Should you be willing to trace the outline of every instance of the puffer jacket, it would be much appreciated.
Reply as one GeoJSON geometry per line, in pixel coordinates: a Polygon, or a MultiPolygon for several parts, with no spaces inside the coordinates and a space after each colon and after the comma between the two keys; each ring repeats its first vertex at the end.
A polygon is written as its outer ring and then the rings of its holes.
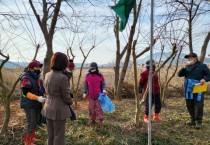
{"type": "Polygon", "coordinates": [[[34,75],[33,72],[27,71],[25,71],[20,77],[21,96],[20,103],[20,107],[24,109],[37,108],[42,108],[42,104],[39,102],[35,100],[32,100],[26,97],[27,96],[23,94],[23,90],[29,90],[27,91],[38,96],[43,96],[44,90],[45,92],[43,85],[43,81],[37,78],[38,77],[34,75]]]}
{"type": "Polygon", "coordinates": [[[99,95],[102,91],[106,89],[106,86],[104,78],[102,74],[100,73],[88,73],[85,78],[84,87],[84,93],[88,94],[89,98],[94,99],[98,99],[99,95]]]}
{"type": "MultiPolygon", "coordinates": [[[[149,69],[147,69],[140,74],[139,87],[139,93],[144,93],[147,87],[148,80],[149,74],[149,69]]],[[[158,75],[154,74],[153,76],[152,85],[152,94],[159,94],[160,92],[160,87],[159,82],[158,75]]]]}
{"type": "Polygon", "coordinates": [[[199,80],[203,79],[207,82],[210,81],[210,71],[206,64],[204,64],[198,61],[194,66],[191,66],[191,65],[185,68],[180,69],[179,73],[178,71],[178,76],[181,77],[185,77],[185,79],[190,79],[197,80],[201,81],[199,80]]]}

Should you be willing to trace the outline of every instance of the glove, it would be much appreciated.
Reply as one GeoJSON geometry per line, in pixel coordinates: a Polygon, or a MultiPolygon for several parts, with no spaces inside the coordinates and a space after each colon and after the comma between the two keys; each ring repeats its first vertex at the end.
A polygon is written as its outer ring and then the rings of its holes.
{"type": "Polygon", "coordinates": [[[85,92],[83,95],[83,99],[84,99],[88,96],[87,95],[85,92]]]}
{"type": "Polygon", "coordinates": [[[103,90],[103,94],[106,96],[107,95],[107,91],[105,90],[103,90]]]}
{"type": "Polygon", "coordinates": [[[200,81],[201,86],[202,85],[205,84],[206,81],[203,79],[201,80],[200,81]]]}
{"type": "Polygon", "coordinates": [[[39,96],[37,100],[38,102],[43,103],[45,102],[46,98],[44,98],[41,96],[39,96]]]}

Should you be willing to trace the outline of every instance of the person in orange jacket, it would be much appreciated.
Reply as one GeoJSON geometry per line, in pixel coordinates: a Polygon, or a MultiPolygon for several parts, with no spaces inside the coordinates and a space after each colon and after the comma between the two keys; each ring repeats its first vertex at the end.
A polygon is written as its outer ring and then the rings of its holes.
{"type": "MultiPolygon", "coordinates": [[[[160,111],[161,111],[161,107],[160,92],[160,88],[158,76],[157,74],[153,74],[152,93],[152,104],[154,104],[154,111],[153,120],[162,121],[162,119],[159,115],[160,111]]],[[[145,70],[140,74],[139,87],[139,96],[142,97],[145,92],[147,87],[149,74],[150,68],[150,61],[149,59],[146,63],[146,70],[145,70]]],[[[149,119],[148,115],[149,113],[149,98],[147,94],[147,96],[145,105],[145,109],[144,122],[147,123],[148,123],[149,119]]],[[[155,70],[155,63],[153,60],[153,63],[152,68],[154,72],[155,70]]]]}
{"type": "Polygon", "coordinates": [[[45,101],[45,98],[43,97],[44,93],[43,88],[43,81],[40,79],[39,78],[41,71],[40,69],[42,68],[43,64],[42,64],[38,61],[34,60],[30,62],[27,67],[21,75],[20,78],[21,97],[20,102],[20,107],[24,109],[26,116],[26,126],[24,136],[24,144],[27,145],[36,145],[32,143],[39,140],[35,138],[35,135],[36,127],[40,117],[40,112],[42,107],[42,103],[46,102],[45,101]]]}

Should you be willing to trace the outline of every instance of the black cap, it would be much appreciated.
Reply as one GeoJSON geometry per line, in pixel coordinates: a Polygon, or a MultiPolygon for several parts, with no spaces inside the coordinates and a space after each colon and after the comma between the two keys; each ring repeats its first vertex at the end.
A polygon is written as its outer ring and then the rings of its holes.
{"type": "Polygon", "coordinates": [[[96,68],[94,69],[98,70],[98,66],[96,62],[92,62],[90,65],[90,69],[92,68],[96,68]]]}
{"type": "MultiPolygon", "coordinates": [[[[150,60],[147,60],[146,63],[148,66],[150,64],[150,60]]],[[[153,65],[156,63],[154,62],[156,61],[152,60],[153,65]]]]}
{"type": "Polygon", "coordinates": [[[187,56],[186,54],[184,58],[192,57],[196,57],[197,59],[197,54],[195,53],[189,53],[187,56]]]}

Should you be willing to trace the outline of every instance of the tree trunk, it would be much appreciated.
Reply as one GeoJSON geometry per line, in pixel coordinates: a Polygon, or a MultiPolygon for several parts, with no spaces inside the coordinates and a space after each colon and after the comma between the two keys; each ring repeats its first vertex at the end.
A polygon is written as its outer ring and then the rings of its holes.
{"type": "Polygon", "coordinates": [[[120,52],[120,45],[119,30],[119,19],[117,16],[114,28],[114,32],[116,40],[116,48],[117,46],[116,54],[116,58],[114,70],[115,72],[114,88],[114,98],[118,100],[120,99],[118,94],[119,94],[117,91],[118,84],[119,80],[120,70],[120,65],[121,59],[122,57],[120,56],[124,55],[123,51],[121,55],[120,52]]]}
{"type": "Polygon", "coordinates": [[[130,33],[129,40],[126,46],[127,48],[126,47],[127,52],[126,50],[126,55],[123,67],[121,71],[120,77],[119,79],[117,88],[116,93],[116,98],[119,100],[123,99],[122,98],[122,93],[121,95],[122,90],[122,86],[126,73],[128,66],[128,65],[130,58],[132,47],[133,38],[135,33],[135,29],[137,21],[137,19],[131,27],[130,33]]]}
{"type": "Polygon", "coordinates": [[[210,39],[210,32],[208,32],[207,36],[206,36],[202,46],[200,57],[199,61],[200,60],[202,63],[204,61],[207,49],[208,43],[210,39]]]}
{"type": "Polygon", "coordinates": [[[50,71],[50,64],[51,58],[53,55],[53,47],[52,49],[53,45],[52,42],[53,44],[52,39],[50,40],[46,40],[47,46],[47,50],[46,55],[44,59],[44,63],[43,74],[43,78],[45,78],[45,74],[50,71]]]}
{"type": "Polygon", "coordinates": [[[80,70],[77,83],[75,91],[74,90],[75,95],[74,99],[75,103],[75,108],[76,110],[78,105],[77,105],[78,91],[80,83],[82,72],[84,64],[86,60],[86,59],[85,57],[80,68],[80,70]]]}
{"type": "Polygon", "coordinates": [[[127,69],[130,58],[131,52],[131,45],[128,49],[127,47],[127,52],[125,60],[123,67],[121,71],[120,78],[119,79],[117,88],[116,93],[116,99],[121,100],[122,98],[122,92],[121,94],[122,90],[122,84],[123,84],[127,69]]]}
{"type": "Polygon", "coordinates": [[[189,40],[189,48],[191,54],[193,51],[193,47],[192,40],[193,42],[192,37],[192,24],[191,15],[189,20],[188,21],[189,30],[188,28],[189,40]]]}
{"type": "Polygon", "coordinates": [[[114,98],[118,100],[120,99],[118,94],[117,91],[118,84],[119,80],[120,64],[120,60],[117,56],[116,59],[116,63],[114,68],[115,74],[114,87],[114,98]]]}
{"type": "MultiPolygon", "coordinates": [[[[3,79],[1,77],[0,79],[2,79],[0,82],[0,86],[3,88],[2,93],[1,91],[3,97],[2,97],[4,104],[5,117],[4,120],[2,128],[0,134],[2,134],[6,132],[7,132],[7,130],[10,118],[10,101],[12,100],[10,100],[13,93],[19,81],[19,79],[18,77],[16,81],[13,85],[11,90],[8,89],[3,83],[3,79]]],[[[3,65],[0,69],[0,76],[2,76],[2,69],[3,65]]]]}
{"type": "Polygon", "coordinates": [[[5,116],[3,124],[1,131],[0,135],[1,134],[8,132],[7,131],[10,118],[10,111],[11,113],[10,108],[10,97],[5,97],[4,108],[5,112],[5,116]]]}
{"type": "Polygon", "coordinates": [[[137,41],[136,39],[133,44],[132,50],[133,62],[134,78],[134,90],[136,105],[136,109],[135,122],[136,126],[139,126],[140,112],[139,113],[140,108],[139,105],[140,107],[139,103],[138,88],[138,83],[137,68],[136,57],[135,48],[137,41]]]}
{"type": "MultiPolygon", "coordinates": [[[[117,87],[115,91],[116,93],[115,92],[115,97],[117,100],[121,100],[122,98],[122,86],[126,73],[128,65],[130,58],[133,40],[133,39],[135,32],[136,24],[137,24],[140,11],[142,2],[142,0],[141,0],[138,5],[138,7],[137,8],[136,3],[134,4],[133,13],[134,17],[132,27],[131,25],[128,41],[122,53],[121,54],[118,51],[120,51],[118,48],[119,48],[120,44],[118,40],[119,40],[119,34],[115,33],[117,39],[117,54],[120,54],[120,57],[119,55],[120,60],[119,61],[121,60],[124,55],[125,51],[126,53],[126,55],[123,67],[121,71],[120,72],[120,76],[118,82],[114,82],[117,84],[117,87]]],[[[115,29],[115,31],[117,30],[118,32],[118,29],[115,29]]]]}
{"type": "MultiPolygon", "coordinates": [[[[164,104],[165,96],[165,94],[167,90],[168,84],[167,85],[168,81],[168,77],[170,69],[172,65],[174,58],[175,60],[176,55],[176,53],[173,58],[171,60],[169,65],[166,70],[165,79],[165,83],[164,81],[163,87],[161,91],[162,91],[160,97],[161,95],[162,104],[164,104]]],[[[160,77],[159,78],[160,83],[161,82],[160,79],[160,77]]],[[[160,75],[160,71],[159,70],[159,75],[160,75]]]]}

